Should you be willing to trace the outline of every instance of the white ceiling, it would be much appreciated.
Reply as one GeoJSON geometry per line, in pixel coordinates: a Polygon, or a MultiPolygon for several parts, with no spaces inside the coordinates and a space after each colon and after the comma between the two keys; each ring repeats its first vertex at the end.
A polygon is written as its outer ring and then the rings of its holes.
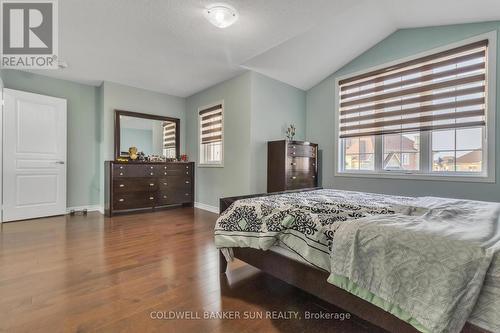
{"type": "Polygon", "coordinates": [[[449,24],[500,19],[500,0],[230,0],[224,1],[239,10],[240,18],[232,27],[224,29],[215,28],[203,17],[203,8],[220,0],[59,0],[60,57],[69,64],[68,69],[42,72],[46,75],[97,85],[104,80],[183,97],[188,96],[249,69],[256,71],[304,90],[308,89],[399,28],[449,24]]]}

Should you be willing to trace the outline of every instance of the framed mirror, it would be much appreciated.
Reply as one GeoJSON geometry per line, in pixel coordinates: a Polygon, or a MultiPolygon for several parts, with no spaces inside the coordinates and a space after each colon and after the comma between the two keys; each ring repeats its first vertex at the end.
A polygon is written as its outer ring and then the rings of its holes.
{"type": "Polygon", "coordinates": [[[180,152],[179,148],[180,126],[180,119],[168,117],[119,110],[115,110],[115,159],[129,157],[129,147],[136,147],[138,152],[143,152],[145,156],[158,155],[163,156],[169,159],[179,158],[180,152]]]}

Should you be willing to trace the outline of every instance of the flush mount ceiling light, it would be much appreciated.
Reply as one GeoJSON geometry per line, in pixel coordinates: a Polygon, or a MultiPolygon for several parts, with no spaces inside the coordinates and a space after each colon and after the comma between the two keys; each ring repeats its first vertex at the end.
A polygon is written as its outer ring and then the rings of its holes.
{"type": "Polygon", "coordinates": [[[226,28],[235,23],[238,18],[238,13],[236,9],[226,4],[213,4],[205,10],[205,15],[208,21],[217,27],[222,28],[226,28]]]}

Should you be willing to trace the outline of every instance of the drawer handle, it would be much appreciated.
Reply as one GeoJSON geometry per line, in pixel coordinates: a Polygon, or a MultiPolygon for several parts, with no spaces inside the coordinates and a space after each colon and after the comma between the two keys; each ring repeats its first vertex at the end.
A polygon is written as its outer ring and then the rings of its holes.
{"type": "Polygon", "coordinates": [[[167,183],[165,182],[162,184],[165,186],[167,186],[167,183]]]}
{"type": "Polygon", "coordinates": [[[186,172],[186,175],[189,175],[189,172],[186,172]]]}
{"type": "Polygon", "coordinates": [[[150,183],[149,186],[152,187],[156,185],[154,183],[150,183]]]}
{"type": "Polygon", "coordinates": [[[294,180],[296,179],[296,176],[292,176],[291,179],[294,180]]]}
{"type": "Polygon", "coordinates": [[[298,164],[293,162],[291,164],[292,166],[296,166],[298,164]]]}
{"type": "Polygon", "coordinates": [[[316,176],[312,176],[313,180],[315,177],[316,176]]]}
{"type": "Polygon", "coordinates": [[[167,172],[164,172],[164,175],[167,175],[167,172]]]}
{"type": "Polygon", "coordinates": [[[164,165],[164,169],[167,169],[166,165],[165,167],[164,165]]]}
{"type": "Polygon", "coordinates": [[[190,181],[185,181],[186,184],[190,184],[190,181]]]}
{"type": "Polygon", "coordinates": [[[149,200],[154,200],[154,197],[149,197],[149,200]]]}
{"type": "Polygon", "coordinates": [[[123,172],[120,172],[119,175],[122,176],[123,176],[123,172]]]}
{"type": "Polygon", "coordinates": [[[119,187],[122,188],[126,186],[124,184],[120,184],[119,187]]]}
{"type": "Polygon", "coordinates": [[[118,167],[121,169],[123,169],[123,166],[118,167]]]}
{"type": "Polygon", "coordinates": [[[186,166],[186,169],[189,169],[189,166],[186,166]]]}
{"type": "Polygon", "coordinates": [[[118,202],[124,202],[126,200],[122,198],[118,200],[120,201],[118,202]]]}
{"type": "Polygon", "coordinates": [[[291,147],[294,149],[297,147],[293,146],[291,147]]]}
{"type": "Polygon", "coordinates": [[[189,196],[191,194],[189,193],[185,193],[186,196],[189,196]]]}
{"type": "Polygon", "coordinates": [[[153,169],[155,167],[151,166],[150,169],[153,169]]]}
{"type": "Polygon", "coordinates": [[[152,172],[149,174],[152,176],[155,174],[152,172]]]}
{"type": "Polygon", "coordinates": [[[296,153],[297,152],[292,152],[292,155],[295,155],[296,153]]]}
{"type": "Polygon", "coordinates": [[[165,199],[168,197],[165,195],[162,197],[165,199]]]}

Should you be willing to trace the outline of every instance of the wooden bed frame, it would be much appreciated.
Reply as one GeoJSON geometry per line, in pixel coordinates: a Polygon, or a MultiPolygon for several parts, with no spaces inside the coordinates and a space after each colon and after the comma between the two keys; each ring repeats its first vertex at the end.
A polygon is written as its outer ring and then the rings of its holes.
{"type": "MultiPolygon", "coordinates": [[[[356,316],[390,332],[405,333],[412,333],[419,332],[412,326],[380,308],[350,293],[327,282],[329,273],[272,251],[264,251],[251,248],[233,248],[234,257],[275,277],[289,284],[307,292],[356,316]]],[[[233,202],[241,199],[259,197],[287,193],[316,190],[321,188],[306,189],[262,194],[220,198],[220,213],[224,212],[233,202]]],[[[491,333],[467,322],[461,333],[491,333]]],[[[227,263],[221,251],[219,257],[220,274],[225,274],[227,267],[227,263]]]]}

